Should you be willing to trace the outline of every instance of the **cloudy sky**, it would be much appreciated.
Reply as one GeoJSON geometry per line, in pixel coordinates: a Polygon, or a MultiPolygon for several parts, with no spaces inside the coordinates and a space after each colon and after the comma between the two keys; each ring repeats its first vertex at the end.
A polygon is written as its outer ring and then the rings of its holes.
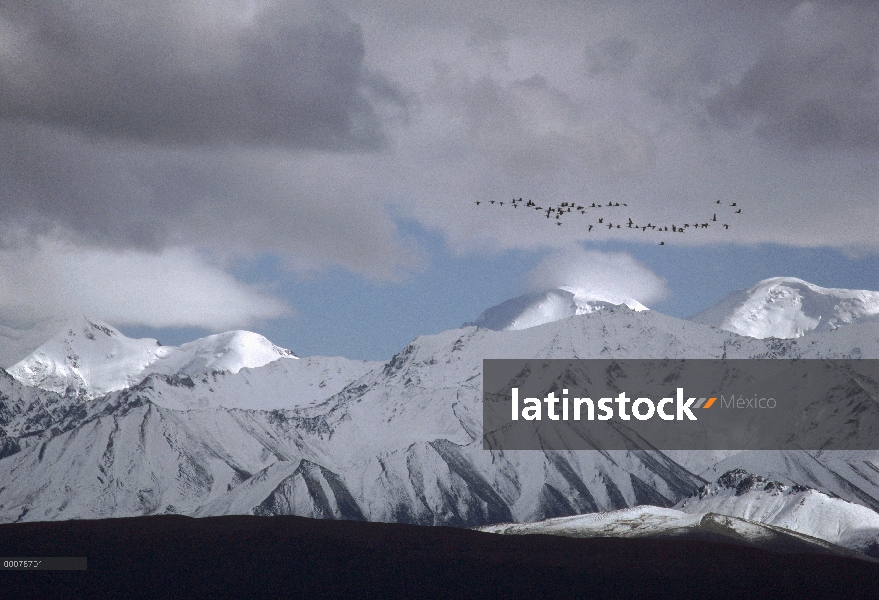
{"type": "Polygon", "coordinates": [[[248,327],[297,352],[385,360],[415,336],[456,327],[496,303],[530,290],[564,283],[630,296],[668,315],[689,316],[730,292],[769,276],[789,275],[827,286],[879,290],[879,6],[876,2],[495,1],[148,0],[4,1],[0,6],[0,262],[0,362],[8,362],[40,329],[81,313],[108,321],[128,333],[176,344],[216,331],[248,327]],[[507,203],[520,196],[547,208],[565,202],[622,206],[568,214],[560,227],[544,213],[507,203]],[[716,213],[719,221],[678,235],[631,228],[626,223],[670,225],[708,221],[716,213]]]}

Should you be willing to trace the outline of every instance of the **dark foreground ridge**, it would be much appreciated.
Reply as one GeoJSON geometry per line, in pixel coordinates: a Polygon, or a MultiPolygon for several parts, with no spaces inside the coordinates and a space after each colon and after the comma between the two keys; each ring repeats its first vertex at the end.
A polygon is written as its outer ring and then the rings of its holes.
{"type": "Polygon", "coordinates": [[[197,519],[172,515],[116,519],[0,524],[0,557],[87,556],[88,571],[0,571],[0,588],[5,598],[215,598],[219,597],[346,598],[568,598],[597,597],[682,598],[875,598],[879,590],[879,565],[848,558],[808,554],[780,554],[732,545],[695,541],[612,539],[577,539],[543,535],[505,536],[455,528],[308,519],[289,516],[222,516],[197,519]]]}

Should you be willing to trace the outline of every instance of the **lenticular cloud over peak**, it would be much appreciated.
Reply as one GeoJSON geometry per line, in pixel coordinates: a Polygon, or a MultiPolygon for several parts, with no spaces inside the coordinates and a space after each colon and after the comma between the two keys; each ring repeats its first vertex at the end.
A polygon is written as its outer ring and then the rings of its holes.
{"type": "Polygon", "coordinates": [[[668,291],[664,280],[626,253],[610,253],[572,248],[548,256],[524,277],[524,286],[526,293],[538,293],[551,289],[563,289],[572,293],[578,298],[587,301],[603,301],[615,304],[646,305],[667,297],[668,291]]]}

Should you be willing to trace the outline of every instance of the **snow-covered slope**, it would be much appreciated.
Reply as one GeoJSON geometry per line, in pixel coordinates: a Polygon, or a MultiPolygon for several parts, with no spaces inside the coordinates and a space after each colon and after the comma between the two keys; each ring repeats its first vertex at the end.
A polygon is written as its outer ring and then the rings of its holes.
{"type": "Polygon", "coordinates": [[[806,535],[794,530],[718,513],[689,513],[674,509],[652,506],[641,506],[616,511],[557,518],[533,523],[492,525],[479,528],[483,532],[512,535],[540,534],[573,537],[602,537],[680,539],[688,539],[737,544],[779,552],[804,553],[822,553],[856,557],[869,560],[866,555],[817,537],[806,535]]]}
{"type": "MultiPolygon", "coordinates": [[[[648,448],[619,451],[557,451],[495,452],[482,450],[482,361],[486,358],[806,358],[879,357],[879,322],[868,322],[789,340],[751,338],[652,312],[609,305],[597,311],[514,331],[469,327],[418,338],[385,364],[318,358],[274,361],[260,366],[216,369],[222,362],[211,349],[232,347],[234,340],[192,344],[178,362],[155,361],[142,381],[100,397],[64,396],[26,386],[0,372],[0,521],[119,517],[170,512],[200,516],[228,514],[293,514],[311,517],[468,526],[507,522],[526,522],[648,505],[668,508],[686,500],[727,471],[743,465],[751,472],[792,487],[794,483],[874,509],[879,508],[879,452],[739,452],[735,453],[663,452],[648,448]]],[[[741,524],[739,515],[728,516],[724,531],[775,526],[741,524]]],[[[92,323],[84,332],[100,339],[92,323]]]]}
{"type": "Polygon", "coordinates": [[[693,316],[692,320],[746,336],[758,338],[797,338],[812,330],[833,330],[845,324],[879,319],[879,292],[875,291],[824,288],[793,277],[777,277],[764,280],[749,288],[731,293],[715,305],[693,316]]]}
{"type": "Polygon", "coordinates": [[[66,324],[62,321],[46,320],[27,324],[9,325],[0,323],[0,368],[8,369],[22,358],[30,354],[66,324]]]}
{"type": "Polygon", "coordinates": [[[486,310],[473,322],[465,323],[464,326],[476,326],[496,330],[520,330],[612,307],[623,305],[635,311],[643,311],[648,309],[634,299],[615,298],[611,300],[603,299],[582,290],[565,287],[534,294],[527,294],[508,300],[486,310]]]}
{"type": "Polygon", "coordinates": [[[317,356],[294,360],[276,360],[263,366],[252,368],[244,367],[237,371],[228,370],[207,372],[184,377],[153,375],[144,383],[143,390],[156,405],[177,410],[208,409],[220,408],[254,410],[279,410],[312,406],[325,401],[372,370],[382,367],[384,363],[347,359],[340,357],[321,357],[317,356]]]}
{"type": "MultiPolygon", "coordinates": [[[[524,522],[646,505],[670,507],[694,494],[712,479],[707,475],[716,464],[756,456],[746,452],[712,457],[709,453],[665,453],[654,450],[494,452],[482,450],[482,359],[530,356],[550,358],[826,357],[879,355],[879,323],[868,323],[793,340],[756,340],[652,312],[612,307],[522,330],[504,331],[470,327],[418,338],[385,364],[352,364],[341,359],[278,361],[259,367],[193,376],[153,374],[134,386],[53,413],[43,421],[44,429],[7,427],[6,436],[19,447],[0,460],[0,521],[111,517],[172,512],[202,516],[233,513],[279,514],[466,526],[503,522],[524,522]]],[[[811,463],[812,480],[804,481],[804,470],[789,467],[789,479],[861,504],[879,503],[879,473],[854,456],[765,453],[763,465],[811,463]]],[[[36,393],[14,381],[5,404],[18,407],[34,400],[12,396],[36,393]]],[[[42,405],[61,402],[56,395],[40,391],[42,405]]]]}
{"type": "Polygon", "coordinates": [[[870,555],[879,557],[879,513],[866,507],[837,498],[799,484],[789,485],[750,473],[744,469],[738,468],[724,474],[714,483],[703,487],[698,494],[679,502],[675,509],[692,514],[719,513],[780,527],[814,537],[870,555]]]}
{"type": "Polygon", "coordinates": [[[68,324],[58,334],[41,345],[31,354],[10,368],[9,373],[24,384],[63,394],[73,393],[96,397],[137,384],[151,373],[171,375],[196,375],[213,371],[226,371],[235,373],[244,368],[258,367],[281,358],[296,358],[291,351],[276,346],[260,335],[246,331],[234,331],[205,337],[178,347],[161,346],[155,339],[130,339],[108,324],[83,317],[68,324]]]}

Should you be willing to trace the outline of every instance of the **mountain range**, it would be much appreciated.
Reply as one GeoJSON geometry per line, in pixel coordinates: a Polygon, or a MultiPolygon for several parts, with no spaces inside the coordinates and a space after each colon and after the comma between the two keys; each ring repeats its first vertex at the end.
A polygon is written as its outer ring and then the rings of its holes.
{"type": "Polygon", "coordinates": [[[584,515],[632,509],[674,511],[683,527],[695,526],[696,516],[713,514],[790,532],[842,548],[875,555],[879,533],[879,452],[807,451],[765,452],[662,452],[649,447],[623,451],[487,451],[482,449],[482,359],[490,358],[879,358],[879,321],[875,321],[871,293],[815,287],[790,278],[775,278],[733,295],[690,321],[596,299],[583,300],[566,288],[517,299],[485,311],[475,324],[416,339],[386,363],[323,357],[300,358],[251,332],[227,332],[172,348],[147,340],[132,340],[94,318],[75,321],[0,377],[0,522],[104,518],[173,513],[200,516],[239,514],[284,515],[470,527],[506,523],[533,523],[563,517],[590,522],[584,515]],[[771,330],[791,335],[770,338],[727,331],[745,310],[754,333],[771,330]],[[803,325],[834,321],[832,327],[803,325]],[[805,301],[807,290],[821,299],[805,301]],[[816,524],[830,518],[829,529],[816,524]]]}

